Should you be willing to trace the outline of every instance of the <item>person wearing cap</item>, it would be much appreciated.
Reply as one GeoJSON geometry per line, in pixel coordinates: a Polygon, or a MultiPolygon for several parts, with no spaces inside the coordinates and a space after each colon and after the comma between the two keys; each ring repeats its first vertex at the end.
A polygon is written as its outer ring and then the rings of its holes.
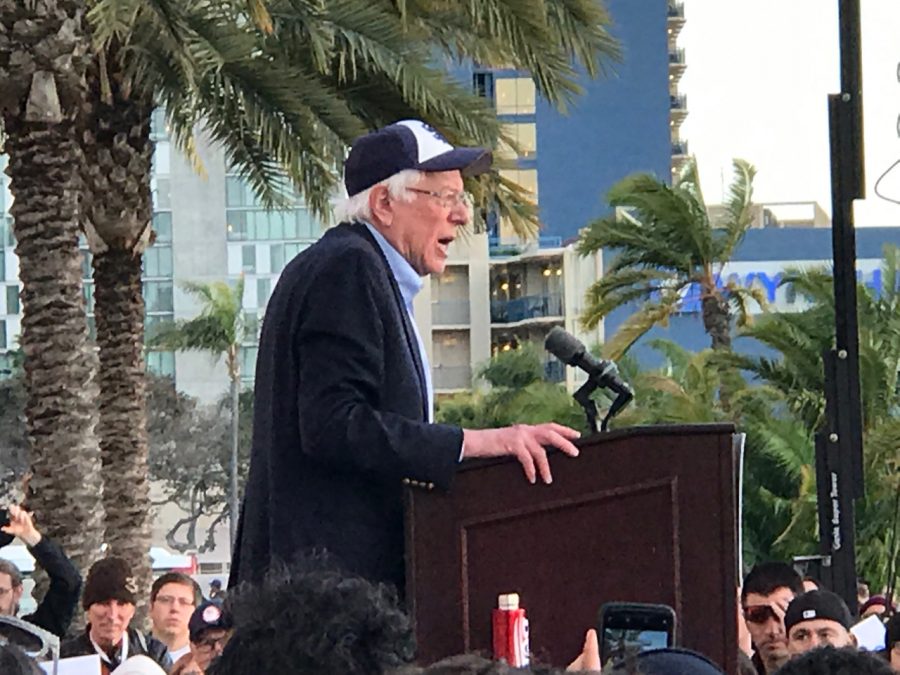
{"type": "MultiPolygon", "coordinates": [[[[873,615],[880,616],[888,612],[888,601],[884,595],[875,595],[870,597],[860,606],[859,613],[861,620],[873,615]]],[[[891,612],[896,611],[892,603],[890,607],[891,612]]]]}
{"type": "Polygon", "coordinates": [[[427,353],[413,317],[413,299],[428,275],[443,273],[453,242],[472,216],[462,178],[489,170],[492,155],[486,149],[454,147],[431,127],[415,119],[393,124],[357,139],[344,165],[348,198],[337,209],[345,220],[292,260],[284,269],[266,307],[256,366],[253,440],[249,475],[239,523],[229,586],[245,581],[257,584],[276,560],[288,563],[300,552],[324,548],[351,572],[404,587],[403,486],[448,490],[458,465],[465,458],[511,455],[519,460],[529,481],[552,480],[544,446],[555,446],[571,456],[578,452],[572,442],[579,432],[556,424],[520,425],[500,429],[470,430],[433,422],[433,390],[427,353]]]}
{"type": "MultiPolygon", "coordinates": [[[[50,582],[49,587],[34,612],[20,618],[61,637],[65,636],[75,612],[81,592],[82,580],[80,573],[58,544],[44,536],[36,527],[31,514],[26,509],[12,504],[8,510],[8,521],[0,530],[0,546],[5,546],[17,537],[25,544],[38,565],[47,573],[50,582]]],[[[13,616],[18,614],[20,601],[24,591],[22,574],[16,565],[6,559],[0,559],[0,615],[13,616]]]]}
{"type": "Polygon", "coordinates": [[[209,667],[213,660],[220,656],[232,632],[232,623],[228,614],[219,602],[207,601],[197,607],[190,619],[189,623],[191,651],[176,662],[172,670],[172,675],[203,675],[209,667]]]}
{"type": "Polygon", "coordinates": [[[787,609],[784,620],[788,638],[788,653],[793,657],[819,647],[828,646],[837,648],[857,646],[856,638],[849,630],[853,623],[849,609],[841,597],[830,591],[824,590],[808,591],[793,599],[787,609]]]}
{"type": "Polygon", "coordinates": [[[146,637],[138,631],[129,627],[130,622],[134,615],[137,589],[130,566],[123,558],[109,557],[97,561],[91,567],[86,578],[82,599],[82,605],[86,613],[87,625],[83,633],[60,644],[60,654],[63,658],[96,654],[100,656],[102,673],[106,675],[113,672],[132,655],[147,655],[168,672],[171,664],[166,645],[152,637],[146,637]]]}
{"type": "Polygon", "coordinates": [[[755,651],[751,657],[759,675],[770,675],[780,668],[790,657],[788,649],[784,618],[787,608],[794,597],[803,593],[802,578],[791,565],[778,561],[757,563],[745,577],[741,592],[741,611],[755,651]]]}
{"type": "Polygon", "coordinates": [[[222,583],[220,579],[216,578],[211,581],[209,585],[209,599],[221,602],[225,601],[226,594],[222,587],[222,583]]]}

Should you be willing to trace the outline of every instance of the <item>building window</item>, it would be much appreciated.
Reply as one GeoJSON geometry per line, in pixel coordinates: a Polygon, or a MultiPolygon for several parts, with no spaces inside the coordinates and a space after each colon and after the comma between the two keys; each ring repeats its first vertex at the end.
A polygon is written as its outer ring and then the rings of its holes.
{"type": "Polygon", "coordinates": [[[145,251],[144,256],[144,276],[149,277],[171,277],[173,272],[172,251],[171,247],[167,246],[152,246],[145,251]]]}
{"type": "Polygon", "coordinates": [[[2,245],[0,245],[0,280],[6,279],[6,273],[5,254],[2,245]]]}
{"type": "Polygon", "coordinates": [[[83,295],[85,303],[86,312],[93,315],[95,306],[94,297],[94,284],[92,283],[84,283],[83,288],[83,295]]]}
{"type": "Polygon", "coordinates": [[[498,156],[511,158],[516,157],[527,159],[533,159],[536,155],[536,123],[517,123],[503,125],[503,131],[515,143],[518,148],[518,153],[513,146],[501,141],[498,151],[498,156]]]}
{"type": "Polygon", "coordinates": [[[151,181],[151,187],[154,210],[171,210],[171,198],[170,181],[168,178],[154,177],[151,181]]]}
{"type": "Polygon", "coordinates": [[[318,223],[312,216],[308,209],[302,207],[291,210],[267,211],[263,209],[227,210],[226,215],[228,240],[247,241],[257,241],[295,239],[317,239],[321,228],[318,223]]]}
{"type": "Polygon", "coordinates": [[[260,324],[258,314],[254,312],[245,312],[243,317],[244,325],[244,332],[243,341],[254,343],[258,342],[260,324]]]}
{"type": "Polygon", "coordinates": [[[262,308],[266,306],[271,290],[271,283],[270,278],[257,278],[257,307],[262,308]]]}
{"type": "Polygon", "coordinates": [[[7,341],[6,325],[7,325],[5,320],[0,320],[0,349],[7,349],[8,344],[7,341]]]}
{"type": "Polygon", "coordinates": [[[526,77],[517,77],[515,78],[501,78],[494,81],[495,100],[497,113],[501,115],[519,115],[535,113],[535,86],[533,81],[526,77]]]}
{"type": "Polygon", "coordinates": [[[152,173],[156,175],[167,175],[170,173],[171,157],[171,150],[169,141],[156,141],[154,147],[154,151],[152,159],[152,173]]]}
{"type": "Polygon", "coordinates": [[[256,247],[253,245],[245,245],[241,247],[242,255],[242,271],[252,273],[256,272],[256,247]]]}
{"type": "Polygon", "coordinates": [[[173,286],[171,281],[148,281],[144,283],[144,293],[146,312],[173,312],[173,286]]]}
{"type": "Polygon", "coordinates": [[[270,269],[272,273],[279,273],[283,268],[285,264],[285,248],[284,244],[273,244],[270,248],[270,269]]]}
{"type": "Polygon", "coordinates": [[[252,380],[255,374],[255,370],[258,348],[254,347],[241,347],[239,351],[239,362],[242,380],[252,380]]]}
{"type": "Polygon", "coordinates": [[[20,312],[19,291],[19,287],[16,283],[15,285],[8,285],[6,288],[6,313],[9,315],[17,314],[20,312]]]}
{"type": "Polygon", "coordinates": [[[175,357],[174,353],[169,351],[161,352],[151,351],[146,354],[146,369],[150,372],[162,376],[175,377],[175,357]]]}
{"type": "Polygon", "coordinates": [[[538,194],[537,169],[517,169],[515,170],[501,170],[500,175],[504,178],[512,181],[516,183],[524,189],[531,193],[535,202],[538,202],[538,194]]]}
{"type": "Polygon", "coordinates": [[[152,226],[156,234],[156,243],[168,243],[172,241],[172,213],[168,212],[158,212],[153,214],[152,222],[152,226]]]}
{"type": "Polygon", "coordinates": [[[476,72],[473,76],[473,87],[476,93],[480,96],[490,99],[494,98],[494,77],[492,72],[476,72]]]}

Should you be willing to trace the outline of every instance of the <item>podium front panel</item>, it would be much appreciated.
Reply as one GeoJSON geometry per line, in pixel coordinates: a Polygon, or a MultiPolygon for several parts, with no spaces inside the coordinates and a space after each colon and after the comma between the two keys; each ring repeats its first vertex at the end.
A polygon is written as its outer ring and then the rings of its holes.
{"type": "Polygon", "coordinates": [[[407,599],[414,620],[421,664],[464,651],[491,654],[491,614],[499,594],[517,592],[528,615],[533,657],[546,664],[565,665],[580,652],[586,630],[595,625],[598,607],[608,601],[662,603],[674,607],[678,620],[677,643],[706,654],[733,672],[736,656],[736,544],[734,463],[731,425],[703,425],[682,427],[648,427],[619,431],[582,440],[579,458],[552,453],[553,485],[528,485],[519,464],[511,459],[462,465],[449,494],[410,489],[407,495],[407,599]]]}

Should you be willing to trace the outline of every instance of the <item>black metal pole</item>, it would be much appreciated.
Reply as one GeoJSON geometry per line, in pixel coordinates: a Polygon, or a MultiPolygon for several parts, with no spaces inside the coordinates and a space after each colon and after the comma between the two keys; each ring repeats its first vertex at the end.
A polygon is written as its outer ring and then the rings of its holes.
{"type": "Polygon", "coordinates": [[[860,394],[855,232],[853,217],[853,200],[864,196],[860,0],[839,0],[839,20],[841,63],[841,93],[830,95],[828,100],[830,143],[835,312],[835,348],[825,355],[826,425],[817,437],[817,471],[820,529],[822,552],[830,563],[829,580],[833,590],[844,598],[851,610],[856,610],[856,588],[854,499],[862,496],[864,488],[862,453],[862,411],[860,394]]]}

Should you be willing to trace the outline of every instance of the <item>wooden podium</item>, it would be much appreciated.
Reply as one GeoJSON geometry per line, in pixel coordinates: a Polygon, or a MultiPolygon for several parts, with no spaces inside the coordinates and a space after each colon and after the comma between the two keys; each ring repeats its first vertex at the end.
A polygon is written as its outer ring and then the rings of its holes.
{"type": "Polygon", "coordinates": [[[467,463],[460,468],[450,494],[410,488],[406,495],[407,598],[416,630],[419,662],[428,663],[445,656],[472,651],[491,654],[491,612],[500,593],[519,592],[530,621],[531,645],[535,660],[562,667],[580,653],[586,629],[595,625],[598,607],[607,600],[663,603],[674,607],[678,618],[677,644],[708,655],[728,672],[736,672],[737,505],[736,472],[732,424],[705,425],[641,427],[614,431],[580,440],[578,459],[551,452],[552,485],[528,484],[517,461],[507,459],[467,463]]]}

